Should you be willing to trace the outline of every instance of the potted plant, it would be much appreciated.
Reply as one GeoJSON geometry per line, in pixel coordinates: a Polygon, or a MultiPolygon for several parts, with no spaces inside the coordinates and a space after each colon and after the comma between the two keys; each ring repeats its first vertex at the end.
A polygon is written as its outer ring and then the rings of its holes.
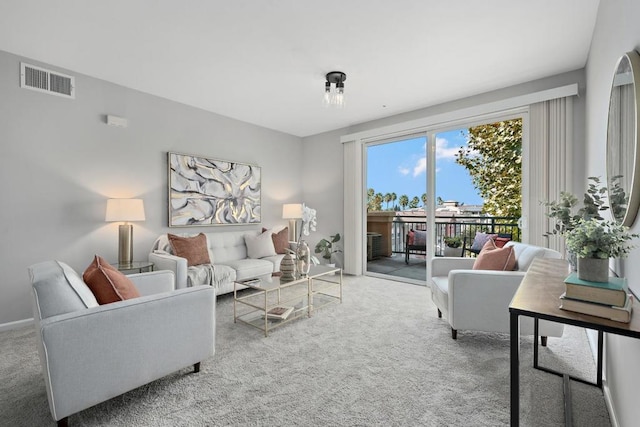
{"type": "MultiPolygon", "coordinates": [[[[561,235],[566,237],[566,233],[573,230],[580,220],[588,220],[593,219],[599,221],[603,220],[601,212],[610,209],[606,202],[607,188],[601,184],[599,177],[589,177],[588,190],[584,193],[583,202],[583,206],[574,212],[574,208],[578,205],[579,201],[577,197],[570,193],[566,192],[560,192],[560,201],[542,202],[548,209],[547,216],[555,220],[555,227],[549,232],[544,234],[548,236],[555,235],[561,235]]],[[[567,259],[575,272],[577,266],[576,253],[567,247],[567,259]]]]}
{"type": "Polygon", "coordinates": [[[456,235],[457,236],[447,236],[443,238],[445,246],[444,251],[444,256],[449,257],[460,257],[462,254],[462,250],[461,248],[463,243],[461,237],[456,235]]]}
{"type": "Polygon", "coordinates": [[[334,244],[340,241],[341,237],[339,233],[335,233],[337,234],[330,236],[330,240],[324,238],[319,241],[315,247],[315,253],[321,253],[322,258],[326,259],[326,264],[330,266],[335,266],[335,263],[332,263],[333,254],[337,252],[342,252],[338,247],[334,248],[334,244]]]}
{"type": "Polygon", "coordinates": [[[608,275],[609,258],[626,258],[629,253],[635,246],[629,242],[634,238],[640,237],[636,234],[631,234],[628,228],[618,223],[592,218],[588,219],[581,219],[574,223],[572,229],[566,232],[565,237],[568,250],[576,254],[577,258],[578,278],[583,280],[599,282],[608,282],[608,275]]]}

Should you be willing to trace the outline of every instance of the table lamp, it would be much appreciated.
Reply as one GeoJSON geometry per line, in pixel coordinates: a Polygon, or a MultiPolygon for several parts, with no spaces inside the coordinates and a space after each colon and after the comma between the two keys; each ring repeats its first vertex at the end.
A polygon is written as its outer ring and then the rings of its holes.
{"type": "Polygon", "coordinates": [[[144,221],[145,217],[144,208],[142,199],[108,199],[105,220],[106,222],[124,221],[124,224],[119,225],[118,264],[132,264],[133,258],[132,224],[129,224],[130,221],[144,221]]]}
{"type": "Polygon", "coordinates": [[[297,241],[298,237],[297,220],[302,218],[302,204],[283,204],[283,213],[282,215],[283,219],[289,219],[289,241],[297,241]]]}

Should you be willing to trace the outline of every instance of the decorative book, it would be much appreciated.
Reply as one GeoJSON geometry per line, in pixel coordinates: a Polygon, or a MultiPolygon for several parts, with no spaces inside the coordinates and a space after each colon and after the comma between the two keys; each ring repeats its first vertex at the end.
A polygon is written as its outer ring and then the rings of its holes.
{"type": "Polygon", "coordinates": [[[621,307],[613,305],[601,304],[572,299],[564,294],[560,296],[560,309],[566,310],[599,317],[611,320],[625,323],[629,323],[631,319],[633,297],[630,295],[627,297],[625,305],[621,307]]]}
{"type": "Polygon", "coordinates": [[[278,306],[269,310],[266,314],[269,319],[283,320],[287,319],[289,315],[293,312],[294,308],[295,307],[290,307],[278,306]]]}
{"type": "Polygon", "coordinates": [[[564,280],[566,287],[566,297],[573,299],[622,307],[626,305],[628,290],[626,278],[609,277],[609,282],[594,282],[582,280],[577,277],[577,273],[573,272],[564,280]]]}

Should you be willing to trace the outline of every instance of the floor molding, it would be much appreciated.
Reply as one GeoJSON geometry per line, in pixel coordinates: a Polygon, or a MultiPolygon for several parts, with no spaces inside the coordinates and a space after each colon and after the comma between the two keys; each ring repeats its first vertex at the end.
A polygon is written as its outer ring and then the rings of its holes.
{"type": "Polygon", "coordinates": [[[33,324],[34,319],[32,318],[28,318],[30,319],[27,319],[11,322],[0,324],[0,332],[16,329],[27,326],[31,324],[33,324]]]}

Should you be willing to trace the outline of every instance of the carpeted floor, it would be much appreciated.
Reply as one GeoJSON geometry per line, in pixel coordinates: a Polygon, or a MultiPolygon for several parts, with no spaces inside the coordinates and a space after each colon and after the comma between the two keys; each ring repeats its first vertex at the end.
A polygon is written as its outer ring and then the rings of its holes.
{"type": "MultiPolygon", "coordinates": [[[[502,334],[460,332],[457,340],[451,340],[448,323],[437,317],[428,288],[366,277],[345,277],[344,304],[324,307],[310,319],[304,318],[277,329],[266,339],[259,330],[233,323],[231,295],[223,296],[218,299],[216,356],[202,363],[202,372],[195,374],[186,369],[71,416],[69,420],[71,426],[450,426],[505,426],[509,424],[509,336],[502,334]]],[[[54,426],[48,407],[35,344],[35,334],[32,327],[0,333],[0,426],[54,426]]],[[[526,336],[521,341],[521,424],[527,426],[564,426],[562,378],[532,369],[532,339],[526,336]]],[[[548,347],[541,350],[541,364],[593,379],[595,370],[584,329],[569,327],[562,338],[550,338],[548,347]]],[[[611,426],[601,389],[573,382],[574,426],[611,426]]]]}

